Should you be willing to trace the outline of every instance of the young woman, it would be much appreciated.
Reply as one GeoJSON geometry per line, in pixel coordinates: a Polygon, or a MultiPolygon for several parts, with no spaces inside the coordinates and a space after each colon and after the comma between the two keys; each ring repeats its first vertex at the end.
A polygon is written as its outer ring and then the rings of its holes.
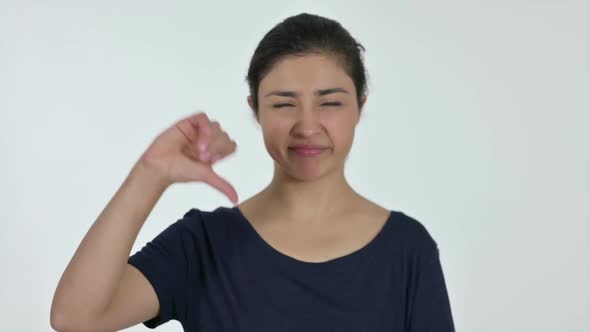
{"type": "Polygon", "coordinates": [[[266,149],[274,161],[274,175],[271,182],[257,194],[239,204],[235,189],[213,171],[212,165],[235,151],[236,145],[218,123],[203,113],[193,115],[176,123],[158,136],[137,162],[126,180],[85,236],[59,282],[51,308],[51,324],[57,331],[114,331],[142,323],[149,328],[154,328],[172,319],[178,320],[187,331],[454,331],[452,315],[436,242],[421,223],[401,212],[387,209],[361,196],[349,184],[344,175],[344,167],[366,99],[366,78],[361,53],[364,49],[337,21],[304,13],[286,19],[266,34],[254,53],[247,76],[250,92],[247,101],[262,130],[266,149]],[[226,194],[236,205],[208,211],[192,208],[136,253],[128,257],[140,229],[161,194],[174,182],[202,181],[226,194]]]}

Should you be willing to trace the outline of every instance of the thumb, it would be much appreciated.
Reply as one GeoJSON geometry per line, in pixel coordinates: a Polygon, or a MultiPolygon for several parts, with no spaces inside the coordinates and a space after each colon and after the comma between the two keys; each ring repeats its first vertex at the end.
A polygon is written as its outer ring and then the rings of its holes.
{"type": "Polygon", "coordinates": [[[206,167],[205,175],[202,181],[210,185],[218,190],[227,196],[234,204],[238,204],[238,197],[236,191],[230,183],[220,176],[213,170],[211,166],[206,167]]]}

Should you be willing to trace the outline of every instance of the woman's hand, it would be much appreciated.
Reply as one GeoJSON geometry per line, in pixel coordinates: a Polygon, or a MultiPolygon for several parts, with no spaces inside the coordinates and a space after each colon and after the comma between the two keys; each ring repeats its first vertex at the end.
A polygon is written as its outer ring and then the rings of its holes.
{"type": "Polygon", "coordinates": [[[139,161],[144,165],[160,174],[167,183],[198,181],[207,183],[225,194],[235,205],[239,201],[234,187],[212,170],[212,164],[232,153],[236,150],[236,144],[220,126],[217,121],[210,121],[208,117],[203,111],[192,115],[179,121],[160,134],[143,154],[139,161]]]}

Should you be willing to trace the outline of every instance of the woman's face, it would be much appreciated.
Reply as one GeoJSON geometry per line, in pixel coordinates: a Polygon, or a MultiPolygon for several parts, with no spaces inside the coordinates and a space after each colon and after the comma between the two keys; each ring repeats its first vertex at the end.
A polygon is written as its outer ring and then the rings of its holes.
{"type": "MultiPolygon", "coordinates": [[[[360,117],[354,83],[341,66],[332,58],[322,55],[306,55],[304,56],[289,56],[276,63],[269,73],[263,78],[259,85],[258,97],[259,103],[258,121],[262,129],[265,147],[277,166],[291,177],[301,180],[308,180],[318,178],[331,171],[342,169],[353,142],[355,129],[360,117]],[[295,147],[301,144],[310,144],[322,147],[316,155],[317,150],[303,150],[295,147]]],[[[252,109],[254,109],[250,95],[248,101],[252,109]]]]}

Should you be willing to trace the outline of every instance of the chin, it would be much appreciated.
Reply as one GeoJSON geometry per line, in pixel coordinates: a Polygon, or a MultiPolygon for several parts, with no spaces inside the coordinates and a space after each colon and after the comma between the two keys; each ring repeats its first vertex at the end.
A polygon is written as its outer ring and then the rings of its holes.
{"type": "Polygon", "coordinates": [[[284,172],[290,177],[296,179],[300,181],[314,181],[322,178],[331,173],[335,171],[335,167],[331,162],[327,160],[319,163],[309,164],[300,164],[290,163],[286,166],[281,166],[284,172]]]}

